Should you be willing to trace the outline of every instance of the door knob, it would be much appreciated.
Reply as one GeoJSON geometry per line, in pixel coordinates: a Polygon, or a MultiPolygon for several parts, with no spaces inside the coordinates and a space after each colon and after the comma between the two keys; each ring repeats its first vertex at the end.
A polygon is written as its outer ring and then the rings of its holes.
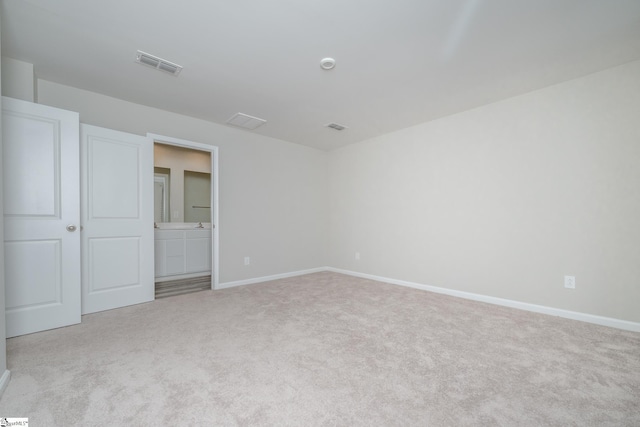
{"type": "Polygon", "coordinates": [[[67,231],[72,232],[73,232],[78,228],[75,225],[71,224],[66,227],[67,231]]]}

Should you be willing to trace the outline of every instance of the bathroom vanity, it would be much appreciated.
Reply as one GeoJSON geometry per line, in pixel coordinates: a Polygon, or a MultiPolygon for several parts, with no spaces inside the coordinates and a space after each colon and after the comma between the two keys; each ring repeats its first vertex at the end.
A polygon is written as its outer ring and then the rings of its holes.
{"type": "Polygon", "coordinates": [[[155,230],[155,272],[156,282],[173,280],[211,274],[212,257],[211,252],[211,229],[210,224],[204,224],[201,229],[197,223],[162,223],[155,230]]]}

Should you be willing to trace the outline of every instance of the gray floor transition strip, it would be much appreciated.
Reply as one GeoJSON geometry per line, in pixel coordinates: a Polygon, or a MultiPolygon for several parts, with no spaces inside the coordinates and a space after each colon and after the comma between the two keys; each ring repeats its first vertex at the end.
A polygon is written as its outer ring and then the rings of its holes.
{"type": "Polygon", "coordinates": [[[157,299],[161,298],[206,290],[211,289],[211,276],[204,276],[200,277],[164,282],[157,282],[155,285],[155,298],[157,299]]]}

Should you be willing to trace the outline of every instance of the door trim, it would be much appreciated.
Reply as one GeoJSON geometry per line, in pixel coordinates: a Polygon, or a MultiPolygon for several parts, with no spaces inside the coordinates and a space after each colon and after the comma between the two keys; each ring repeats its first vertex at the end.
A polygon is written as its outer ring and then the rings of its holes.
{"type": "Polygon", "coordinates": [[[218,146],[209,145],[172,137],[147,132],[146,137],[153,139],[153,143],[158,143],[209,152],[211,155],[211,177],[212,181],[211,190],[211,199],[214,207],[211,209],[212,237],[212,246],[211,248],[213,256],[212,263],[212,290],[218,289],[219,283],[219,231],[220,227],[219,218],[219,200],[218,196],[219,192],[218,151],[218,146]]]}

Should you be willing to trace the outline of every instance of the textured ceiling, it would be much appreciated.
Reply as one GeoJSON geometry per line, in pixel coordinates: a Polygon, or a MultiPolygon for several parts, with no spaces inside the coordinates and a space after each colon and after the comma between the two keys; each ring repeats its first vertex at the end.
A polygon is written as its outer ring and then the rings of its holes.
{"type": "Polygon", "coordinates": [[[2,0],[2,55],[34,64],[36,77],[223,124],[237,111],[268,120],[253,132],[325,150],[338,147],[635,60],[640,59],[640,1],[636,0],[349,0],[291,0],[181,1],[149,0],[2,0]],[[184,66],[177,78],[134,63],[138,49],[184,66]],[[320,69],[321,58],[334,57],[338,65],[331,72],[320,69]],[[350,127],[340,132],[323,127],[333,121],[350,127]]]}

